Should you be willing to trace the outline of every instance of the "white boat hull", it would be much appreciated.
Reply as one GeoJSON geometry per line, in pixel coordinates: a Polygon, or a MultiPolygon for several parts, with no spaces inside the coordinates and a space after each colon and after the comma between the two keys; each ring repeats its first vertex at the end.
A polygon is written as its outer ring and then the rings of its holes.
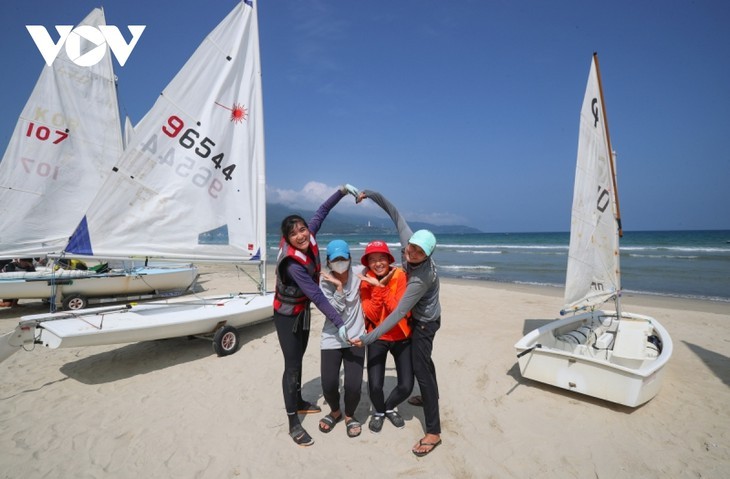
{"type": "Polygon", "coordinates": [[[0,273],[0,299],[49,299],[53,294],[54,287],[56,296],[61,299],[74,295],[82,296],[86,298],[155,293],[165,291],[187,290],[198,277],[197,267],[192,265],[183,267],[140,267],[130,271],[114,270],[107,273],[98,273],[87,270],[64,270],[59,272],[17,273],[0,273]]]}
{"type": "Polygon", "coordinates": [[[239,295],[216,296],[190,300],[155,301],[137,305],[114,306],[88,309],[82,311],[23,316],[15,331],[5,339],[10,347],[28,347],[38,343],[50,348],[82,347],[125,343],[209,334],[226,325],[238,328],[263,321],[273,316],[273,294],[237,294],[239,295]]]}
{"type": "Polygon", "coordinates": [[[664,378],[666,365],[673,351],[673,344],[667,331],[652,317],[622,312],[621,320],[616,321],[616,312],[600,310],[554,321],[530,332],[515,344],[521,375],[526,378],[582,394],[631,407],[636,407],[650,400],[658,393],[664,378]],[[561,339],[571,336],[581,338],[587,335],[576,332],[582,328],[586,332],[597,321],[604,325],[600,332],[588,333],[584,344],[569,343],[561,339]],[[661,340],[661,350],[657,352],[658,347],[646,340],[649,335],[661,340]]]}

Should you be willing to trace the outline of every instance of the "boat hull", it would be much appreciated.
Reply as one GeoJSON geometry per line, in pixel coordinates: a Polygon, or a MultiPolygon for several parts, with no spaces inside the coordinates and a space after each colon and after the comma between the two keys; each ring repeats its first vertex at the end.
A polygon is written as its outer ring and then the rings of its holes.
{"type": "Polygon", "coordinates": [[[665,367],[671,356],[674,347],[668,333],[657,321],[650,317],[622,312],[621,319],[605,331],[601,338],[595,336],[585,344],[569,345],[556,338],[567,332],[576,331],[600,318],[616,318],[616,312],[599,310],[551,322],[529,333],[515,344],[521,375],[526,378],[582,394],[631,407],[636,407],[652,399],[659,392],[665,373],[665,367]],[[642,341],[646,343],[647,334],[660,340],[661,348],[655,358],[645,354],[641,350],[656,350],[652,343],[641,345],[642,341]],[[603,335],[611,338],[612,349],[603,349],[596,347],[603,339],[603,335]],[[628,327],[619,328],[622,323],[628,327]]]}
{"type": "Polygon", "coordinates": [[[194,283],[199,273],[195,266],[190,266],[170,268],[166,267],[145,267],[127,271],[113,271],[101,274],[87,270],[64,270],[60,272],[21,273],[8,273],[0,274],[0,298],[31,299],[48,299],[53,295],[55,287],[55,295],[60,299],[74,295],[78,295],[88,298],[117,296],[186,290],[194,283]]]}
{"type": "Polygon", "coordinates": [[[267,320],[273,316],[273,294],[237,294],[239,295],[216,296],[190,300],[155,301],[137,305],[114,306],[88,309],[78,312],[69,312],[24,316],[11,336],[6,339],[11,347],[27,346],[39,343],[53,349],[57,348],[80,347],[127,343],[170,338],[211,334],[224,325],[238,328],[267,320]]]}

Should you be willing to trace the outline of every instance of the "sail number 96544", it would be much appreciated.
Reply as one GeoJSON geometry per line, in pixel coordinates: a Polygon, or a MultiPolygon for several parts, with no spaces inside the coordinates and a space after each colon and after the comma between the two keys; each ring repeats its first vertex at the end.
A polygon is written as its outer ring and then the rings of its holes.
{"type": "Polygon", "coordinates": [[[194,157],[182,154],[176,146],[171,147],[158,153],[158,134],[152,134],[141,146],[141,151],[156,157],[159,164],[168,164],[178,176],[185,178],[190,177],[193,184],[199,187],[208,187],[208,192],[213,198],[218,198],[218,194],[223,190],[223,183],[213,176],[213,170],[221,170],[221,173],[226,181],[231,180],[233,172],[236,168],[235,164],[224,166],[224,153],[213,154],[215,145],[214,141],[207,137],[200,139],[200,134],[193,128],[185,128],[183,120],[172,114],[161,128],[162,132],[169,138],[176,139],[178,144],[184,149],[189,150],[202,159],[210,159],[214,167],[213,169],[203,166],[197,166],[197,173],[195,169],[197,162],[194,157]]]}
{"type": "MultiPolygon", "coordinates": [[[[222,173],[226,181],[231,180],[233,171],[237,165],[233,164],[223,167],[224,152],[219,153],[211,157],[212,149],[216,144],[209,138],[205,137],[199,141],[200,135],[194,128],[187,128],[180,137],[178,141],[181,146],[187,149],[193,149],[198,156],[203,159],[210,158],[216,169],[222,169],[222,173]]],[[[167,124],[162,126],[162,131],[171,138],[176,138],[185,127],[183,120],[173,114],[167,120],[167,124]]]]}

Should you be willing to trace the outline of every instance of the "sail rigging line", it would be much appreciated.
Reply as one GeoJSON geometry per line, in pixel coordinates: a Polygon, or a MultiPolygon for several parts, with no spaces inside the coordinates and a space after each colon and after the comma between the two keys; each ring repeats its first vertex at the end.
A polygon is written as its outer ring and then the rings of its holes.
{"type": "Polygon", "coordinates": [[[33,195],[40,197],[43,194],[36,191],[32,191],[13,187],[3,186],[5,185],[0,185],[0,189],[3,189],[9,191],[16,191],[33,195]]]}
{"type": "Polygon", "coordinates": [[[603,124],[606,137],[608,152],[608,156],[611,168],[611,174],[614,191],[615,217],[617,224],[619,238],[623,236],[622,224],[620,212],[614,160],[614,155],[609,132],[606,107],[605,103],[597,51],[593,53],[593,58],[595,63],[598,86],[604,118],[603,124]]]}

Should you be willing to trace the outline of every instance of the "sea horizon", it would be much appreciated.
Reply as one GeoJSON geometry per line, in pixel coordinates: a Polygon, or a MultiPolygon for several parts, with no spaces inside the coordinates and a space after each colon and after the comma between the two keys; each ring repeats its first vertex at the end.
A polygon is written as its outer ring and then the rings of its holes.
{"type": "MultiPolygon", "coordinates": [[[[730,302],[730,230],[664,230],[660,231],[625,231],[620,241],[620,263],[622,292],[725,302],[730,302]]],[[[534,233],[473,233],[436,235],[438,243],[434,257],[441,277],[564,288],[570,232],[538,232],[534,233]]],[[[337,234],[318,233],[317,237],[322,251],[330,240],[338,238],[347,241],[354,261],[358,264],[368,242],[377,239],[387,242],[398,263],[400,244],[397,235],[337,234]]],[[[279,237],[275,235],[268,235],[269,262],[275,258],[279,237]]]]}

